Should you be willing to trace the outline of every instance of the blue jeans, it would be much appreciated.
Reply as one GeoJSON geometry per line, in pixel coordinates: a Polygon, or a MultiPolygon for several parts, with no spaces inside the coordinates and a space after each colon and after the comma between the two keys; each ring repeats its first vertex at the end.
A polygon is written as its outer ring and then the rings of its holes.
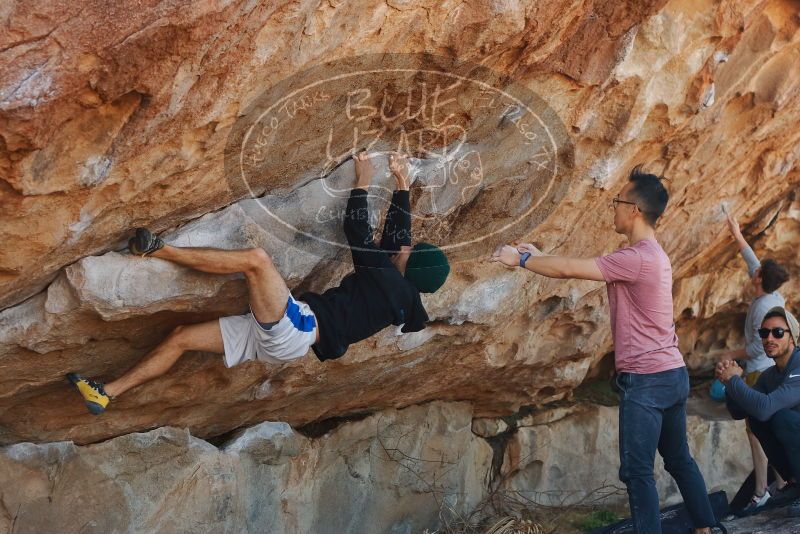
{"type": "Polygon", "coordinates": [[[689,451],[686,432],[686,405],[689,389],[688,372],[684,366],[676,369],[650,374],[620,373],[617,377],[617,384],[620,390],[619,423],[620,465],[619,478],[627,487],[632,518],[636,534],[660,534],[659,501],[653,474],[656,449],[662,455],[666,469],[676,482],[695,528],[711,527],[717,524],[708,496],[704,480],[689,451]]]}
{"type": "Polygon", "coordinates": [[[748,418],[751,430],[759,441],[768,459],[770,465],[778,471],[785,480],[789,480],[793,477],[800,482],[800,412],[790,409],[784,409],[777,412],[767,421],[763,422],[751,417],[748,418]]]}

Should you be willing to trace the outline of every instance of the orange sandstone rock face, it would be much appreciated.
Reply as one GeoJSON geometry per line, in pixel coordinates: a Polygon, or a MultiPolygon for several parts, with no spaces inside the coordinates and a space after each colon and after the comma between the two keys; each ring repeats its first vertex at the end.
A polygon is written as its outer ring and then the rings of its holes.
{"type": "MultiPolygon", "coordinates": [[[[336,216],[316,221],[322,191],[349,187],[351,169],[343,156],[345,147],[402,148],[399,124],[369,117],[360,133],[388,125],[389,135],[367,134],[353,141],[353,128],[330,128],[337,120],[361,118],[342,81],[343,99],[330,101],[335,117],[300,105],[272,145],[250,192],[228,167],[238,128],[266,93],[288,80],[311,82],[304,74],[329,61],[346,74],[349,58],[405,52],[419,71],[433,64],[451,75],[477,63],[490,70],[488,94],[539,95],[535,110],[557,119],[552,189],[524,141],[525,98],[515,107],[481,108],[476,88],[451,93],[449,125],[462,134],[454,158],[444,157],[455,141],[440,130],[409,148],[421,173],[414,194],[414,211],[431,217],[414,222],[417,235],[453,244],[498,230],[497,241],[515,234],[555,254],[597,256],[622,243],[611,227],[610,201],[635,163],[667,176],[672,199],[659,228],[660,240],[674,262],[676,319],[682,348],[692,369],[708,368],[713,351],[739,347],[746,301],[744,267],[725,231],[720,205],[725,202],[741,221],[758,254],[786,262],[796,281],[800,139],[800,22],[794,2],[673,1],[667,2],[594,2],[566,8],[560,3],[229,3],[151,2],[123,5],[28,2],[5,9],[0,41],[0,238],[0,443],[70,439],[82,444],[163,425],[186,427],[203,438],[265,420],[285,420],[293,425],[436,400],[471,401],[477,416],[494,416],[565,397],[588,376],[600,371],[612,347],[602,284],[549,280],[480,262],[494,243],[487,238],[461,252],[444,289],[424,299],[433,323],[422,333],[398,336],[393,327],[353,347],[345,358],[323,364],[311,357],[279,368],[250,363],[227,371],[218,355],[186,355],[168,376],[129,393],[101,418],[89,416],[62,376],[73,369],[105,379],[119,376],[177,325],[247,311],[246,288],[239,276],[217,277],[191,272],[155,259],[131,258],[123,249],[131,227],[147,225],[181,246],[265,247],[295,292],[334,285],[348,269],[346,252],[319,243],[337,240],[336,216]],[[277,230],[273,215],[293,228],[288,237],[277,230]],[[339,160],[319,148],[338,147],[339,160]]],[[[394,106],[419,93],[408,80],[375,81],[365,74],[358,89],[386,95],[394,106]]],[[[380,160],[376,188],[392,185],[380,160]]],[[[413,130],[427,132],[433,119],[422,115],[413,130]]],[[[790,303],[799,285],[794,281],[784,289],[790,303]]]]}

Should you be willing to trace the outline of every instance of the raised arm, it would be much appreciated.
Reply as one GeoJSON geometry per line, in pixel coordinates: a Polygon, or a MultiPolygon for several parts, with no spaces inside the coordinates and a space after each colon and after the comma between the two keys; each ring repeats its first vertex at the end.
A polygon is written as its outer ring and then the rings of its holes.
{"type": "MultiPolygon", "coordinates": [[[[748,271],[748,275],[752,278],[755,274],[756,270],[760,267],[760,262],[756,255],[743,236],[738,223],[734,217],[726,210],[723,204],[723,212],[725,213],[729,231],[739,247],[740,253],[745,261],[748,271]]],[[[721,354],[721,359],[727,359],[754,358],[764,351],[761,347],[761,340],[755,335],[746,347],[733,351],[721,354]]],[[[761,317],[752,317],[760,326],[760,322],[767,310],[763,310],[761,317]]],[[[750,324],[746,324],[745,329],[756,328],[750,324]]]]}
{"type": "Polygon", "coordinates": [[[386,253],[380,250],[375,244],[373,238],[373,229],[369,223],[368,196],[367,189],[371,183],[374,173],[374,169],[368,155],[362,152],[353,156],[355,166],[356,182],[355,187],[351,192],[346,208],[343,227],[345,235],[351,250],[354,266],[359,267],[385,268],[392,266],[386,253]]]}
{"type": "Polygon", "coordinates": [[[411,216],[408,168],[406,156],[391,154],[389,160],[389,166],[396,180],[396,189],[393,194],[390,206],[387,213],[381,240],[380,248],[390,254],[390,259],[401,273],[405,273],[405,269],[411,250],[412,239],[411,228],[411,216]]]}
{"type": "Polygon", "coordinates": [[[737,221],[731,214],[724,210],[727,220],[728,227],[740,250],[740,252],[747,265],[749,277],[752,277],[760,266],[760,262],[752,249],[744,238],[737,221]]]}

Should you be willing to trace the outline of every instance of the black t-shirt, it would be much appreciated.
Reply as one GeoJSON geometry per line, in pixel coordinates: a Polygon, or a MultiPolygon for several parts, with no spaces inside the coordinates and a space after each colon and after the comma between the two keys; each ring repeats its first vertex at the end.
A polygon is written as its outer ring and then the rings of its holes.
{"type": "Polygon", "coordinates": [[[366,339],[389,325],[404,325],[401,332],[415,332],[423,329],[428,318],[418,291],[391,262],[390,255],[399,251],[401,246],[412,244],[409,191],[395,191],[386,218],[380,248],[375,245],[369,219],[366,189],[353,189],[347,204],[344,222],[344,232],[353,255],[354,272],[347,275],[338,287],[329,289],[321,294],[308,292],[298,298],[308,304],[317,317],[320,339],[312,348],[320,360],[334,359],[343,355],[350,344],[366,339]]]}

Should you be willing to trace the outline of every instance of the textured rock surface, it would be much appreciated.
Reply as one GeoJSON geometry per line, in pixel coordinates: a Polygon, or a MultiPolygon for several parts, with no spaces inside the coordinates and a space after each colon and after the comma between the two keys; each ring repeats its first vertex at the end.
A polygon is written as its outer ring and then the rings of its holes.
{"type": "MultiPolygon", "coordinates": [[[[556,254],[595,255],[612,250],[621,240],[610,231],[610,202],[633,163],[668,175],[672,202],[660,228],[661,241],[674,262],[676,316],[683,349],[693,369],[709,366],[708,353],[741,344],[744,269],[724,231],[719,204],[726,201],[761,254],[789,263],[797,281],[798,200],[800,141],[800,34],[796,3],[788,0],[629,2],[598,1],[568,6],[554,2],[271,2],[188,2],[154,0],[133,6],[41,1],[5,5],[0,35],[0,338],[0,443],[72,439],[81,444],[164,425],[188,428],[202,438],[265,420],[284,420],[294,425],[438,399],[471,401],[478,416],[493,416],[564,397],[612,350],[602,285],[544,280],[473,261],[458,262],[444,290],[425,301],[435,322],[425,333],[398,337],[392,329],[355,347],[344,359],[323,365],[310,358],[281,368],[250,364],[227,372],[218,357],[187,355],[168,377],[130,392],[103,418],[89,417],[61,377],[73,369],[108,379],[127,369],[175,325],[246,310],[242,280],[191,273],[156,260],[139,260],[120,253],[130,227],[146,224],[184,244],[266,247],[293,287],[322,289],[343,275],[346,265],[275,241],[246,193],[231,187],[224,170],[225,146],[235,121],[265,89],[320,62],[357,54],[425,51],[480,63],[541,96],[564,123],[573,150],[563,167],[560,196],[525,235],[556,254]]],[[[487,227],[507,210],[530,202],[525,191],[539,193],[530,172],[489,186],[459,210],[453,235],[487,227]]],[[[308,169],[321,167],[318,152],[291,152],[307,168],[275,160],[276,174],[258,184],[258,190],[304,225],[309,220],[300,208],[318,182],[309,182],[308,169]]],[[[469,141],[482,148],[480,164],[488,175],[521,163],[523,155],[493,141],[494,130],[486,128],[469,141]]],[[[296,123],[287,138],[307,141],[324,127],[312,117],[296,123]]],[[[421,196],[417,208],[430,209],[421,196]]]]}
{"type": "Polygon", "coordinates": [[[729,534],[792,534],[800,531],[800,518],[794,517],[788,517],[786,508],[780,508],[747,518],[731,520],[724,523],[729,534]]]}
{"type": "MultiPolygon", "coordinates": [[[[145,433],[131,434],[93,445],[77,446],[69,442],[42,444],[20,443],[0,449],[0,532],[84,531],[89,532],[153,532],[162,531],[371,533],[378,532],[417,532],[465,517],[488,493],[491,480],[504,482],[494,495],[507,492],[536,500],[574,500],[587,488],[599,487],[615,478],[616,409],[578,406],[565,418],[563,409],[537,413],[538,424],[519,427],[504,447],[494,447],[470,430],[473,409],[466,403],[432,403],[399,410],[388,410],[355,422],[347,422],[316,438],[302,436],[285,423],[265,422],[237,433],[218,447],[169,426],[145,433]],[[503,466],[498,478],[492,466],[503,466]]],[[[729,420],[711,421],[694,416],[690,420],[693,453],[705,463],[704,474],[710,487],[727,486],[746,475],[746,468],[736,460],[709,459],[718,451],[737,456],[747,444],[740,425],[729,420]]],[[[675,490],[659,471],[659,490],[672,500],[675,490]]],[[[620,498],[611,494],[607,504],[620,498]]]]}
{"type": "Polygon", "coordinates": [[[400,411],[390,411],[345,425],[315,440],[303,436],[284,423],[262,423],[236,435],[218,448],[179,429],[165,427],[146,433],[134,433],[95,445],[79,447],[65,441],[39,445],[22,443],[0,449],[0,502],[5,513],[0,516],[0,532],[310,532],[329,533],[418,532],[437,526],[440,515],[468,513],[485,494],[484,477],[491,463],[492,453],[490,446],[470,433],[471,411],[467,405],[433,403],[400,411]]]}
{"type": "MultiPolygon", "coordinates": [[[[627,492],[618,479],[619,462],[617,408],[590,405],[586,406],[578,405],[566,413],[550,412],[547,418],[529,426],[522,420],[518,429],[508,442],[501,471],[504,489],[541,504],[550,505],[603,502],[627,503],[627,492]]],[[[713,418],[691,415],[686,419],[690,447],[707,483],[709,491],[724,490],[732,497],[752,468],[743,422],[733,422],[720,404],[712,407],[719,413],[713,418]]],[[[663,459],[656,457],[656,483],[662,502],[671,504],[682,500],[674,481],[663,469],[663,459]]]]}

